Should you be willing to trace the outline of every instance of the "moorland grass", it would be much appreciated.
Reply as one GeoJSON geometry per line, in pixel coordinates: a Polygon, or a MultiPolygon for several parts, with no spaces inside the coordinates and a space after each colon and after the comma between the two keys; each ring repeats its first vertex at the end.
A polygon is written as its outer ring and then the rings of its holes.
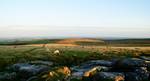
{"type": "Polygon", "coordinates": [[[148,51],[144,51],[137,49],[139,50],[123,49],[105,49],[105,52],[103,49],[99,50],[90,49],[84,50],[87,48],[79,48],[77,49],[76,47],[72,48],[74,47],[61,48],[63,47],[58,48],[54,48],[50,47],[48,48],[49,50],[47,51],[47,47],[29,46],[21,46],[21,45],[16,47],[12,46],[0,46],[0,69],[3,70],[3,68],[4,68],[12,64],[20,62],[25,62],[37,60],[41,60],[52,61],[57,65],[65,65],[69,66],[76,65],[88,60],[97,59],[107,59],[109,60],[115,58],[120,58],[118,59],[129,57],[138,57],[142,54],[147,54],[150,52],[148,51]],[[55,50],[58,49],[60,50],[60,55],[54,54],[53,53],[54,49],[55,50]]]}

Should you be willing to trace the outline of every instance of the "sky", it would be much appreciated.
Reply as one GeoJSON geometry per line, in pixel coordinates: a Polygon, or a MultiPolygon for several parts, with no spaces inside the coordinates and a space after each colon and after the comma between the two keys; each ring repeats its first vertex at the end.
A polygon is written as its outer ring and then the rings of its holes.
{"type": "Polygon", "coordinates": [[[5,38],[26,37],[78,37],[121,37],[142,38],[150,38],[150,0],[0,0],[0,38],[5,38]]]}

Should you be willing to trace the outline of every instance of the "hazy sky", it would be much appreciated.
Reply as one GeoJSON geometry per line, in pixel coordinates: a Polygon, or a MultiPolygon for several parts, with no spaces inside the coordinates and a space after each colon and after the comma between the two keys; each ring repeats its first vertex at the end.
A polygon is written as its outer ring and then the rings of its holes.
{"type": "Polygon", "coordinates": [[[77,37],[147,37],[145,38],[150,37],[150,0],[0,0],[0,38],[3,37],[35,37],[39,36],[56,37],[62,37],[66,36],[77,37]]]}

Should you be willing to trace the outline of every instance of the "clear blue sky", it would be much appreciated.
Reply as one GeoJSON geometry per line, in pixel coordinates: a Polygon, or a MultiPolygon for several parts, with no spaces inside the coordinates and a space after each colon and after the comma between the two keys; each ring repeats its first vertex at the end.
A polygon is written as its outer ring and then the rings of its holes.
{"type": "Polygon", "coordinates": [[[66,36],[77,37],[131,37],[150,37],[150,0],[0,0],[0,37],[26,37],[37,36],[62,37],[66,36]]]}

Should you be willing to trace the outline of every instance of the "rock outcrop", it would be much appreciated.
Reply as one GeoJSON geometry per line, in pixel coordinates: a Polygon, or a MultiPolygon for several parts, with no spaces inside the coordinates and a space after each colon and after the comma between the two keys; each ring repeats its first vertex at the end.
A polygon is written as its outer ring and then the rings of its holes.
{"type": "Polygon", "coordinates": [[[33,61],[25,63],[18,63],[11,66],[10,66],[8,71],[0,73],[0,81],[17,81],[15,80],[24,81],[65,81],[150,81],[150,62],[148,57],[142,57],[138,58],[127,58],[123,59],[107,60],[93,60],[82,63],[80,65],[71,67],[63,66],[53,66],[53,64],[52,62],[44,61],[33,61]],[[57,69],[54,69],[55,68],[57,69]]]}

